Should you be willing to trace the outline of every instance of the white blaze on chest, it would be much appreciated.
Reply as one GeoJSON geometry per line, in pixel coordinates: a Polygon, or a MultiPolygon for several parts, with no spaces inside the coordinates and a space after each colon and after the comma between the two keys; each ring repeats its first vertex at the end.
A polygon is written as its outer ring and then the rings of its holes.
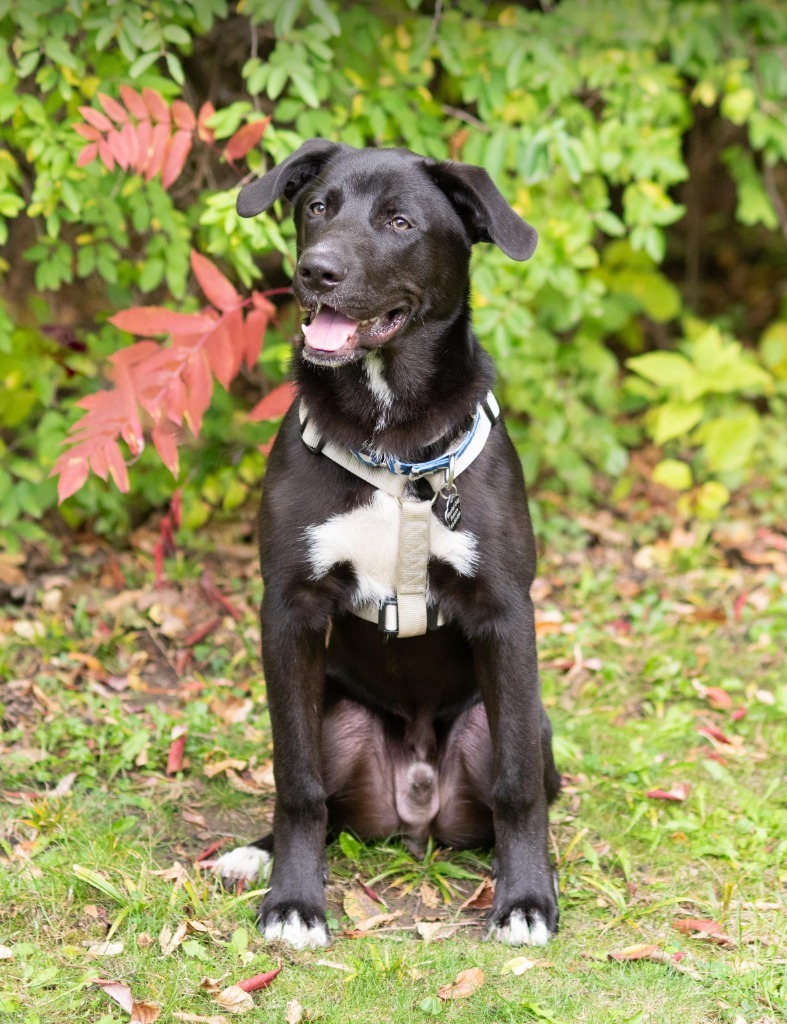
{"type": "MultiPolygon", "coordinates": [[[[344,514],[333,516],[324,523],[309,527],[306,532],[308,559],[315,579],[323,578],[337,564],[350,563],[358,581],[356,599],[359,603],[386,600],[395,594],[401,510],[397,498],[378,489],[369,503],[344,514]]],[[[478,558],[476,537],[468,532],[451,531],[433,514],[430,524],[430,556],[450,564],[460,576],[474,576],[478,558]]]]}

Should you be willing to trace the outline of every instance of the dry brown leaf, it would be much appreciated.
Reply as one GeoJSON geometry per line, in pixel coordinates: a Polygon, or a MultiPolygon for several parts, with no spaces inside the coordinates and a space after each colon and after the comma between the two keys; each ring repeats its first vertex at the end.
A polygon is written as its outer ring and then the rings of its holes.
{"type": "Polygon", "coordinates": [[[460,912],[467,909],[482,910],[490,908],[492,905],[494,894],[494,885],[489,877],[483,879],[471,895],[458,908],[460,912]]]}
{"type": "Polygon", "coordinates": [[[188,873],[180,862],[175,861],[170,869],[152,871],[149,873],[166,881],[174,881],[176,889],[183,885],[188,879],[188,873]]]}
{"type": "Polygon", "coordinates": [[[87,952],[88,956],[107,957],[116,956],[123,952],[124,946],[123,941],[119,940],[112,942],[103,941],[90,943],[86,942],[82,943],[87,947],[87,952]]]}
{"type": "Polygon", "coordinates": [[[731,948],[735,946],[735,941],[724,932],[720,924],[714,920],[686,918],[674,922],[674,927],[683,934],[699,940],[708,941],[726,948],[731,948]]]}
{"type": "Polygon", "coordinates": [[[187,934],[189,929],[188,922],[182,921],[178,925],[173,933],[169,925],[165,924],[161,931],[158,939],[162,954],[165,956],[169,955],[180,945],[187,934]]]}
{"type": "Polygon", "coordinates": [[[206,765],[203,769],[203,774],[210,779],[231,769],[242,771],[247,767],[247,761],[233,758],[228,758],[206,765]]]}
{"type": "Polygon", "coordinates": [[[227,975],[223,975],[222,978],[216,979],[204,975],[200,980],[199,987],[212,995],[218,994],[221,989],[221,979],[227,975]]]}
{"type": "Polygon", "coordinates": [[[231,695],[225,698],[216,697],[209,703],[210,710],[218,717],[230,724],[236,724],[246,721],[253,708],[253,701],[249,698],[242,698],[231,695]]]}
{"type": "Polygon", "coordinates": [[[112,980],[100,979],[95,979],[92,983],[102,988],[108,996],[112,999],[124,1010],[131,1015],[133,1009],[134,1002],[129,985],[112,980]]]}
{"type": "Polygon", "coordinates": [[[231,985],[220,992],[215,998],[222,1008],[234,1014],[239,1014],[247,1012],[255,1008],[252,996],[237,985],[231,985]]]}
{"type": "Polygon", "coordinates": [[[379,915],[380,911],[380,905],[374,901],[361,889],[353,888],[344,895],[343,906],[345,914],[356,924],[379,915]]]}
{"type": "Polygon", "coordinates": [[[14,955],[13,951],[9,947],[4,945],[0,945],[0,960],[5,960],[12,959],[14,955]]]}
{"type": "Polygon", "coordinates": [[[524,956],[519,956],[505,962],[501,967],[500,974],[503,975],[510,973],[520,976],[537,965],[535,962],[524,956]]]}
{"type": "Polygon", "coordinates": [[[649,959],[659,948],[657,944],[636,944],[617,951],[611,952],[606,955],[609,960],[622,961],[633,961],[645,959],[649,959]]]}
{"type": "Polygon", "coordinates": [[[423,921],[416,923],[415,928],[416,931],[426,944],[433,941],[437,941],[452,938],[455,934],[459,926],[458,924],[447,924],[444,922],[429,922],[423,921]]]}
{"type": "Polygon", "coordinates": [[[159,1018],[161,1011],[160,1007],[155,1004],[146,1002],[137,1002],[136,999],[133,1003],[129,1024],[153,1024],[159,1018]]]}
{"type": "Polygon", "coordinates": [[[232,788],[247,795],[259,795],[263,793],[263,789],[249,781],[240,777],[233,769],[229,768],[226,771],[227,781],[232,788]]]}
{"type": "Polygon", "coordinates": [[[285,1014],[285,1020],[286,1024],[300,1024],[304,1016],[304,1010],[298,999],[288,1001],[285,1014]]]}
{"type": "Polygon", "coordinates": [[[438,907],[440,903],[440,894],[436,887],[427,881],[424,881],[419,889],[419,896],[420,900],[426,908],[434,909],[438,907]]]}
{"type": "Polygon", "coordinates": [[[389,923],[402,916],[402,910],[391,912],[379,913],[355,922],[355,930],[364,933],[389,923]]]}
{"type": "Polygon", "coordinates": [[[352,973],[353,969],[344,963],[322,959],[318,959],[315,963],[319,966],[327,967],[333,969],[352,973]]]}
{"type": "Polygon", "coordinates": [[[459,973],[452,984],[441,987],[438,991],[438,996],[441,1000],[445,1001],[469,997],[483,985],[485,978],[484,972],[479,968],[470,968],[459,973]]]}
{"type": "Polygon", "coordinates": [[[137,946],[141,949],[147,949],[155,944],[155,939],[148,932],[141,932],[137,938],[137,946]]]}

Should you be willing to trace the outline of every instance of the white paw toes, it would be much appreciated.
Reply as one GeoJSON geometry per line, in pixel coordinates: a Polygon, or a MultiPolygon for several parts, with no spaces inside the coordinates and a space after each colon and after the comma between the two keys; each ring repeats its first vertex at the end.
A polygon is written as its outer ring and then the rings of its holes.
{"type": "Polygon", "coordinates": [[[253,883],[266,880],[269,873],[272,859],[269,853],[256,847],[250,846],[242,846],[225,853],[216,860],[213,867],[214,872],[220,876],[224,884],[228,887],[233,887],[241,881],[246,881],[253,883]]]}
{"type": "Polygon", "coordinates": [[[551,936],[545,921],[539,912],[532,912],[530,925],[526,916],[521,910],[514,910],[505,925],[492,925],[488,932],[487,938],[507,945],[516,946],[526,945],[535,946],[541,946],[546,945],[551,936]]]}
{"type": "Polygon", "coordinates": [[[329,943],[329,937],[326,926],[320,922],[308,926],[298,912],[292,909],[284,918],[274,917],[265,924],[263,931],[263,936],[267,941],[282,940],[297,949],[326,947],[329,943]]]}

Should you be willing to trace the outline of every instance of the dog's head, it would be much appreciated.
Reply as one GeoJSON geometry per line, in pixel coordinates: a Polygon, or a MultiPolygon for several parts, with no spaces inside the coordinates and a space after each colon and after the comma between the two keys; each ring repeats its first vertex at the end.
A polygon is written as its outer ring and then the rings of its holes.
{"type": "Polygon", "coordinates": [[[356,360],[386,343],[405,339],[412,326],[422,331],[426,323],[450,324],[466,302],[470,247],[477,241],[492,241],[514,260],[526,260],[534,253],[537,232],[514,212],[484,169],[459,163],[439,162],[399,149],[359,149],[314,138],[261,178],[242,188],[236,205],[241,217],[260,215],[282,196],[294,202],[299,250],[293,288],[305,315],[303,356],[314,363],[337,365],[356,360]]]}

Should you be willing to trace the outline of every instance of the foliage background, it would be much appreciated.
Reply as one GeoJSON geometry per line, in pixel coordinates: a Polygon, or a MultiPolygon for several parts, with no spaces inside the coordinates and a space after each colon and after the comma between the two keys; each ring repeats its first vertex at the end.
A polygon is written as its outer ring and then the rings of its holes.
{"type": "MultiPolygon", "coordinates": [[[[652,486],[670,487],[685,518],[712,522],[733,498],[774,522],[785,521],[787,452],[787,202],[787,9],[777,0],[577,0],[509,5],[471,1],[346,5],[317,0],[160,0],[145,4],[94,0],[0,0],[0,382],[0,546],[12,548],[49,530],[86,524],[115,536],[169,502],[175,483],[150,447],[131,470],[131,495],[93,478],[56,512],[56,482],[48,476],[82,397],[105,385],[106,357],[131,342],[107,318],[128,306],[150,304],[194,311],[203,302],[188,267],[191,247],[212,258],[241,288],[282,288],[292,268],[292,232],[286,215],[241,221],[233,211],[236,185],[316,134],[359,145],[403,145],[427,155],[482,164],[541,235],[536,257],[523,267],[484,245],[474,259],[476,330],[496,359],[509,423],[535,493],[542,532],[571,501],[617,504],[645,499],[652,486]],[[210,122],[219,143],[267,113],[273,123],[241,169],[221,157],[219,147],[195,148],[175,185],[77,160],[84,141],[72,128],[100,91],[116,98],[123,83],[218,110],[210,122]]],[[[297,315],[284,299],[257,366],[215,393],[198,442],[185,435],[179,473],[186,529],[195,529],[216,513],[230,513],[255,492],[274,425],[246,422],[249,407],[285,376],[297,315]]]]}

